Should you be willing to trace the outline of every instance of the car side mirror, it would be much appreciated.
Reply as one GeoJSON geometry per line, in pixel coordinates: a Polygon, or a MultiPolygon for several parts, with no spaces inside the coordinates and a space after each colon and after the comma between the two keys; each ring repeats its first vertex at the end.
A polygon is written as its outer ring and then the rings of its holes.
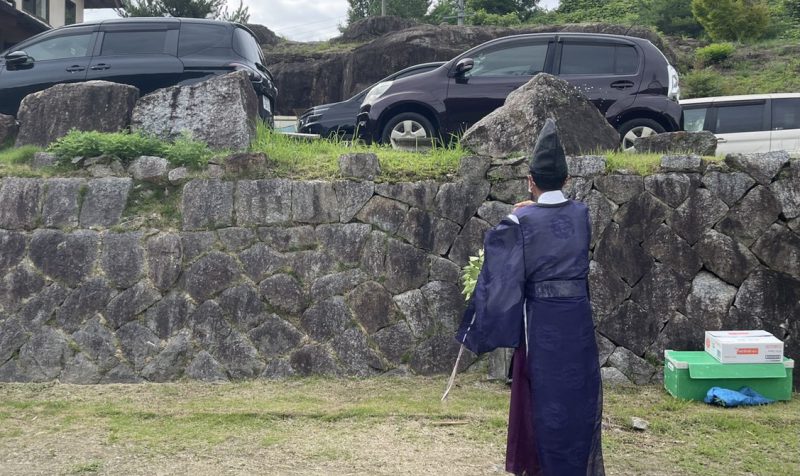
{"type": "Polygon", "coordinates": [[[474,60],[471,58],[464,58],[459,60],[455,68],[455,75],[459,76],[464,74],[473,69],[474,65],[474,60]]]}
{"type": "Polygon", "coordinates": [[[27,64],[30,60],[32,63],[32,58],[24,51],[13,51],[7,54],[4,58],[8,66],[19,66],[27,64]]]}

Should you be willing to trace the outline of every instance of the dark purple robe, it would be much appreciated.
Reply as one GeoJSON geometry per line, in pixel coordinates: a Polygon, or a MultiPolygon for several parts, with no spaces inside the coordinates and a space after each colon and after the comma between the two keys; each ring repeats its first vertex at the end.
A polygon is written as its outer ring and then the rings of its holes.
{"type": "Polygon", "coordinates": [[[515,474],[551,476],[604,476],[601,442],[602,389],[588,287],[590,227],[587,207],[580,202],[569,201],[552,205],[539,204],[522,208],[487,232],[484,243],[485,259],[475,290],[456,338],[474,353],[488,352],[500,347],[515,347],[506,469],[515,474]]]}

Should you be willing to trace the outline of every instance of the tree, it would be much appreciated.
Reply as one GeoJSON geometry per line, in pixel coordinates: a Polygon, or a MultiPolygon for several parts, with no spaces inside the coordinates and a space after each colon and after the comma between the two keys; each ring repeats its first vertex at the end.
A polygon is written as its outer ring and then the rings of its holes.
{"type": "Polygon", "coordinates": [[[217,19],[242,23],[247,23],[249,19],[249,8],[243,5],[243,0],[240,0],[239,6],[231,13],[228,9],[226,0],[121,0],[121,8],[115,9],[116,13],[123,17],[161,17],[168,16],[172,17],[205,18],[217,19]]]}
{"type": "Polygon", "coordinates": [[[557,11],[560,13],[573,13],[602,8],[609,1],[605,0],[560,0],[557,11]]]}
{"type": "Polygon", "coordinates": [[[696,19],[704,28],[710,37],[716,41],[726,41],[731,40],[740,41],[760,38],[767,33],[769,25],[769,7],[765,0],[692,0],[692,11],[696,19]]]}
{"type": "Polygon", "coordinates": [[[348,0],[349,5],[347,14],[348,16],[347,20],[348,24],[352,24],[356,21],[363,19],[369,16],[370,10],[370,4],[372,0],[348,0]]]}
{"type": "Polygon", "coordinates": [[[506,15],[512,13],[517,15],[523,21],[529,18],[537,8],[539,0],[468,0],[467,3],[471,10],[478,11],[482,10],[489,14],[500,15],[506,15]]]}
{"type": "Polygon", "coordinates": [[[425,20],[429,23],[434,24],[439,24],[455,18],[457,15],[457,0],[438,0],[434,6],[426,16],[425,20]]]}
{"type": "Polygon", "coordinates": [[[789,16],[795,20],[800,20],[800,0],[784,0],[784,7],[785,11],[789,14],[789,16]]]}

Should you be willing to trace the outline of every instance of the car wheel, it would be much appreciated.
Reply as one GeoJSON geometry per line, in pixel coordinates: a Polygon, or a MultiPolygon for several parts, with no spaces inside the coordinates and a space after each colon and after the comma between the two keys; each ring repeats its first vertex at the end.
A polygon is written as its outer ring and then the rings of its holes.
{"type": "MultiPolygon", "coordinates": [[[[429,120],[425,117],[417,113],[407,112],[393,117],[386,125],[383,131],[382,138],[382,143],[389,144],[394,148],[400,148],[410,140],[417,141],[434,137],[434,128],[429,120]]],[[[429,143],[426,139],[424,143],[429,143]]]]}
{"type": "Polygon", "coordinates": [[[618,130],[621,138],[621,150],[628,152],[635,152],[634,145],[636,139],[653,135],[665,132],[665,128],[655,120],[644,118],[629,120],[622,124],[618,130]]]}

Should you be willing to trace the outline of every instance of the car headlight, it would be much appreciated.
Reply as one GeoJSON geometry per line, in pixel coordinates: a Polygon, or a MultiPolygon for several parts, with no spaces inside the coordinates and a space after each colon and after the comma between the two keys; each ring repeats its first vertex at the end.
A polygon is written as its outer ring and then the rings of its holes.
{"type": "Polygon", "coordinates": [[[362,103],[362,106],[366,105],[370,105],[376,100],[382,96],[392,85],[394,81],[388,81],[379,83],[370,90],[362,103]]]}

